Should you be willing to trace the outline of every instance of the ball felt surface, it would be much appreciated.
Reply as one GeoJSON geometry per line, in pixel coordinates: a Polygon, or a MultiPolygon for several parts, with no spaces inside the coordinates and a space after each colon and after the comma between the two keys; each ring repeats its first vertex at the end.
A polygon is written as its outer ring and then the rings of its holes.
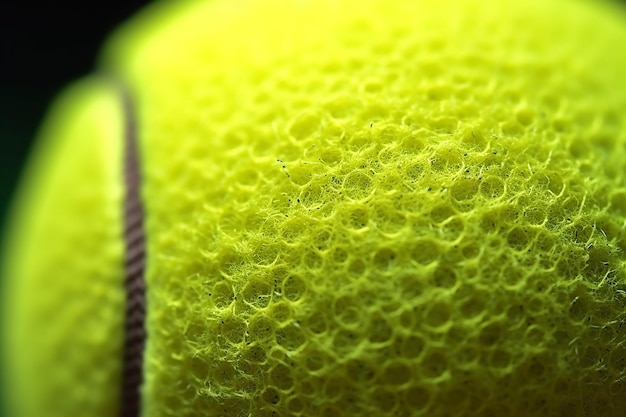
{"type": "MultiPolygon", "coordinates": [[[[626,43],[626,17],[622,10],[603,3],[561,0],[507,3],[495,1],[235,1],[159,3],[119,30],[104,51],[101,67],[130,90],[138,117],[147,241],[147,334],[142,416],[465,416],[622,416],[626,405],[626,123],[625,57],[614,49],[626,43]]],[[[112,82],[96,75],[69,92],[47,130],[16,209],[16,221],[7,248],[9,289],[5,311],[15,416],[115,416],[119,392],[123,323],[121,102],[112,82]]]]}
{"type": "Polygon", "coordinates": [[[2,307],[4,324],[5,357],[3,362],[12,416],[116,415],[118,398],[120,343],[123,337],[124,297],[120,285],[123,274],[123,244],[119,230],[122,219],[122,142],[111,138],[119,138],[123,131],[116,92],[89,79],[70,88],[58,101],[42,129],[38,147],[31,160],[15,210],[10,239],[5,242],[6,270],[2,307]]]}

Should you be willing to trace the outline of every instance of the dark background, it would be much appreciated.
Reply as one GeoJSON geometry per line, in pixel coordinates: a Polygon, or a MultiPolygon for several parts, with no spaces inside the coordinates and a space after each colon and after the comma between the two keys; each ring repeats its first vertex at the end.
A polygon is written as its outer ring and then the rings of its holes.
{"type": "Polygon", "coordinates": [[[64,0],[57,0],[49,2],[24,1],[0,2],[0,224],[4,223],[7,206],[34,135],[53,97],[68,83],[91,72],[101,45],[113,28],[149,2],[148,0],[118,0],[77,2],[64,0]]]}
{"type": "MultiPolygon", "coordinates": [[[[0,2],[0,237],[3,230],[8,206],[33,138],[42,119],[52,99],[68,83],[92,72],[97,55],[103,42],[115,27],[149,2],[148,0],[95,0],[80,2],[61,0],[42,2],[23,0],[0,2]]],[[[4,416],[3,410],[2,391],[0,386],[0,416],[4,416]]]]}

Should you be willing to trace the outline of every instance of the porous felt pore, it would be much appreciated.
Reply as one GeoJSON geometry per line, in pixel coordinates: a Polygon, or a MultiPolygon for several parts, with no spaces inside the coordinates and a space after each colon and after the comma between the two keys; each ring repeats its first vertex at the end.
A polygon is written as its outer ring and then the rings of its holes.
{"type": "MultiPolygon", "coordinates": [[[[626,177],[626,59],[617,49],[626,44],[626,14],[616,6],[590,1],[336,1],[219,1],[159,3],[121,29],[107,46],[101,65],[128,86],[137,108],[146,228],[147,341],[141,416],[326,416],[569,416],[622,416],[626,407],[626,177]]],[[[91,416],[111,416],[109,411],[95,403],[91,416]]],[[[101,394],[113,398],[116,385],[104,387],[101,394]]],[[[94,279],[75,276],[88,289],[94,279]]],[[[49,389],[45,373],[36,389],[49,389]]],[[[69,237],[59,232],[59,244],[69,245],[69,237]]],[[[88,374],[107,364],[91,363],[88,374]]]]}

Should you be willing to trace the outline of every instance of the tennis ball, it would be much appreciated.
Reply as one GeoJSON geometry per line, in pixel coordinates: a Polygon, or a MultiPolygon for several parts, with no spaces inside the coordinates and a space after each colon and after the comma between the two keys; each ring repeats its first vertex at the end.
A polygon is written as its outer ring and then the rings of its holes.
{"type": "Polygon", "coordinates": [[[121,28],[105,47],[98,72],[69,88],[50,111],[17,199],[5,246],[4,365],[12,416],[36,417],[79,416],[326,416],[624,416],[626,399],[626,58],[619,48],[626,44],[626,15],[616,4],[586,1],[418,1],[346,0],[290,1],[217,0],[157,3],[121,28]]]}

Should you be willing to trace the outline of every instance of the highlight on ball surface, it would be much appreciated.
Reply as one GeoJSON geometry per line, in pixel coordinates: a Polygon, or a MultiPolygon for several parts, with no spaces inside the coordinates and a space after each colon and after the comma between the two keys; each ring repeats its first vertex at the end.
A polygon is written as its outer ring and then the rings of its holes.
{"type": "Polygon", "coordinates": [[[494,0],[316,0],[159,1],[119,28],[104,46],[97,72],[69,87],[51,107],[25,174],[4,241],[6,288],[2,295],[4,344],[2,364],[12,416],[21,417],[189,417],[512,416],[623,417],[626,403],[626,56],[618,48],[626,43],[626,11],[612,2],[573,0],[502,2],[494,0]]]}

